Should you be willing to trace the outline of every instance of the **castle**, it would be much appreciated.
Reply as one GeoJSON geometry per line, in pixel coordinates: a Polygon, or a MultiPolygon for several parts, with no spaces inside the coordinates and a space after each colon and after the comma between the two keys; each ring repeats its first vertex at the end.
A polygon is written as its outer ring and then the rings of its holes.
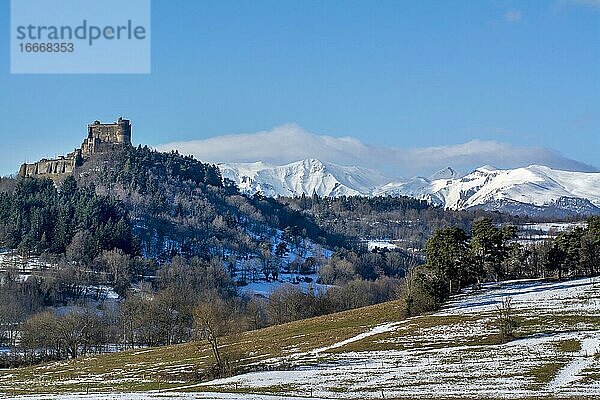
{"type": "Polygon", "coordinates": [[[61,179],[73,173],[75,169],[88,159],[94,154],[114,151],[126,147],[131,146],[131,126],[130,121],[121,117],[114,123],[104,124],[99,121],[95,121],[88,125],[88,133],[80,148],[75,150],[65,156],[61,156],[55,159],[43,159],[35,163],[29,164],[25,163],[20,167],[19,176],[26,177],[49,178],[56,181],[61,179]]]}

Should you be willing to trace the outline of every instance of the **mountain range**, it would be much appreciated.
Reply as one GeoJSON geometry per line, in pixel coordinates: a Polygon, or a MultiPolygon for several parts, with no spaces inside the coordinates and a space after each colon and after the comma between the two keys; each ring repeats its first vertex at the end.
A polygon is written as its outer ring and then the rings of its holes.
{"type": "Polygon", "coordinates": [[[559,217],[580,214],[600,214],[600,173],[563,171],[539,165],[510,169],[499,169],[489,166],[480,167],[467,174],[461,174],[452,168],[448,167],[428,177],[415,177],[408,179],[393,179],[376,170],[355,166],[343,166],[314,159],[307,159],[283,165],[273,165],[262,162],[250,163],[226,163],[219,165],[223,176],[236,182],[242,193],[253,194],[259,192],[268,197],[311,195],[316,194],[320,196],[407,196],[425,200],[433,205],[453,209],[468,209],[475,208],[521,215],[559,217]]]}
{"type": "Polygon", "coordinates": [[[371,169],[353,166],[341,166],[336,164],[322,162],[316,159],[306,159],[284,165],[276,166],[262,162],[250,163],[231,163],[218,165],[224,178],[228,178],[236,182],[241,192],[248,194],[253,194],[259,192],[269,197],[311,195],[315,193],[321,197],[336,196],[370,195],[374,189],[390,182],[390,178],[378,171],[371,169]]]}

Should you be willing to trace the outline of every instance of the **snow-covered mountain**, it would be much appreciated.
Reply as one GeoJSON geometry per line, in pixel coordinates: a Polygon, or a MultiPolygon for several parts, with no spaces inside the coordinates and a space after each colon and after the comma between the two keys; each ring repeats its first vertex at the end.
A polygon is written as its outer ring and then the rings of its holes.
{"type": "Polygon", "coordinates": [[[503,170],[488,166],[479,168],[469,174],[459,178],[430,180],[423,178],[414,178],[404,183],[390,183],[376,190],[373,194],[386,195],[405,195],[427,200],[436,205],[442,205],[450,209],[463,209],[476,208],[503,211],[515,214],[562,216],[581,213],[592,214],[600,214],[600,173],[573,172],[556,170],[543,166],[533,165],[528,167],[503,170]]]}
{"type": "Polygon", "coordinates": [[[224,177],[234,180],[244,193],[262,192],[265,196],[293,196],[303,194],[325,196],[359,195],[370,196],[376,195],[407,196],[425,200],[432,204],[450,209],[466,209],[475,208],[536,216],[563,216],[583,213],[588,214],[600,214],[600,173],[573,172],[557,170],[537,165],[520,168],[503,170],[488,166],[481,167],[464,176],[460,176],[456,171],[448,167],[428,178],[416,177],[403,181],[392,181],[384,175],[376,171],[359,167],[350,167],[321,162],[315,159],[308,159],[281,166],[274,166],[260,162],[248,164],[221,164],[220,168],[224,177]]]}
{"type": "Polygon", "coordinates": [[[314,193],[320,196],[368,195],[376,188],[391,180],[379,172],[374,170],[358,167],[341,166],[331,163],[325,163],[315,159],[307,159],[280,166],[274,166],[262,162],[246,163],[219,164],[223,177],[228,178],[236,182],[241,192],[251,194],[259,192],[268,197],[310,195],[314,193]]]}

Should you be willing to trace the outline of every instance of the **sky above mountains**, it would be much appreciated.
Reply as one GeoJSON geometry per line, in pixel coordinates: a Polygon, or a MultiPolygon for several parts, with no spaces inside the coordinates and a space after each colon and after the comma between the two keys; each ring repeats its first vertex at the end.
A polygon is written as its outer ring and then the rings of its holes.
{"type": "MultiPolygon", "coordinates": [[[[600,165],[600,2],[593,0],[508,1],[335,1],[309,2],[303,1],[213,2],[153,0],[152,7],[152,74],[140,75],[10,75],[9,40],[0,40],[0,174],[14,173],[21,162],[63,154],[78,146],[84,138],[86,124],[96,119],[113,122],[120,114],[133,120],[133,142],[168,148],[176,146],[211,161],[293,161],[308,156],[345,164],[359,161],[373,167],[393,169],[396,176],[410,176],[451,165],[457,167],[488,164],[503,167],[543,163],[556,168],[587,170],[600,165]],[[259,132],[241,136],[213,137],[246,132],[259,132]]],[[[10,26],[9,1],[0,2],[0,26],[10,26]]]]}
{"type": "Polygon", "coordinates": [[[366,144],[353,137],[337,137],[313,134],[294,124],[287,124],[270,130],[249,134],[226,135],[207,139],[175,142],[157,146],[159,150],[167,151],[176,150],[184,154],[193,154],[196,158],[212,162],[249,162],[262,161],[276,165],[281,165],[304,159],[313,158],[342,165],[360,166],[380,170],[388,176],[396,178],[418,176],[428,176],[448,166],[465,173],[483,165],[489,164],[499,168],[509,168],[539,164],[562,170],[593,172],[598,171],[595,167],[567,158],[554,151],[538,147],[516,146],[491,140],[484,141],[476,140],[455,145],[414,148],[396,148],[366,144]]]}

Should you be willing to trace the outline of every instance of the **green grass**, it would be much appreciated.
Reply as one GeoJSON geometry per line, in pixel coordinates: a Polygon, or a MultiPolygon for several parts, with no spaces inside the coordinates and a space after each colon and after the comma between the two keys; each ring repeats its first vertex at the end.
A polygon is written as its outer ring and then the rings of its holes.
{"type": "Polygon", "coordinates": [[[488,325],[487,320],[490,316],[486,315],[469,316],[465,315],[426,315],[412,318],[409,323],[402,327],[397,331],[388,332],[366,338],[329,351],[332,353],[340,353],[352,351],[375,351],[398,350],[420,349],[424,348],[433,349],[464,346],[481,346],[499,344],[501,343],[500,336],[495,334],[475,335],[467,335],[459,340],[446,341],[442,340],[433,341],[428,337],[422,338],[422,340],[414,339],[423,331],[430,328],[441,327],[451,328],[463,325],[470,325],[483,322],[484,327],[488,325]]]}
{"type": "Polygon", "coordinates": [[[569,339],[571,340],[562,340],[557,342],[556,344],[560,352],[579,352],[581,349],[581,343],[579,340],[573,339],[569,339]]]}
{"type": "MultiPolygon", "coordinates": [[[[0,371],[0,393],[17,394],[48,393],[62,393],[88,390],[92,392],[117,391],[144,391],[176,387],[203,381],[214,362],[209,347],[203,343],[187,343],[180,345],[141,349],[109,354],[81,357],[74,360],[55,362],[29,367],[0,371]]],[[[368,330],[378,324],[400,320],[402,314],[399,302],[394,301],[378,305],[290,323],[235,335],[221,339],[222,356],[239,361],[232,365],[236,368],[244,368],[250,364],[271,358],[283,356],[291,351],[303,352],[330,345],[368,330]]]]}
{"type": "Polygon", "coordinates": [[[547,384],[551,382],[555,378],[557,374],[560,370],[566,363],[554,362],[550,362],[534,368],[530,372],[536,383],[543,384],[547,384]]]}

